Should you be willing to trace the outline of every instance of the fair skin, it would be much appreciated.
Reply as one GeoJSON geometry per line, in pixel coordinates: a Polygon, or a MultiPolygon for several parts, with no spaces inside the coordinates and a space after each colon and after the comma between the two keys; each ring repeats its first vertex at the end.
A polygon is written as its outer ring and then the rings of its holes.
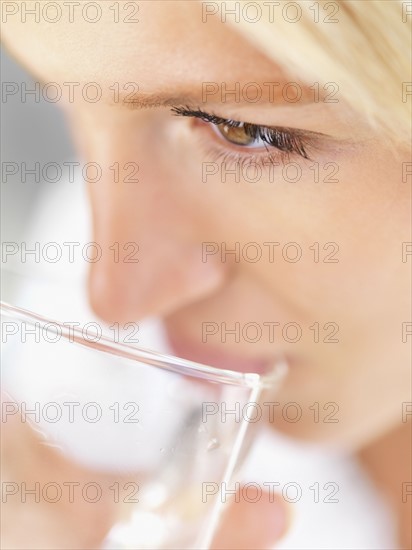
{"type": "MultiPolygon", "coordinates": [[[[402,242],[410,241],[410,187],[402,183],[402,162],[409,162],[408,148],[400,143],[391,148],[381,131],[371,129],[356,112],[343,101],[331,104],[309,100],[291,104],[278,95],[269,103],[264,95],[260,102],[222,100],[218,94],[202,102],[202,82],[226,83],[229,90],[237,83],[257,82],[265,90],[264,82],[288,82],[280,67],[258,51],[233,29],[211,18],[204,25],[199,4],[192,2],[144,2],[140,7],[138,25],[114,24],[108,19],[93,26],[79,19],[75,24],[19,23],[11,19],[3,28],[4,40],[11,53],[43,82],[99,82],[107,98],[93,105],[81,99],[64,105],[83,159],[102,164],[104,179],[89,186],[95,241],[107,248],[113,243],[139,243],[139,264],[115,263],[108,258],[93,265],[90,276],[90,300],[97,313],[107,321],[127,322],[154,315],[162,316],[175,354],[208,364],[253,371],[256,365],[273,363],[279,356],[285,356],[291,369],[283,387],[268,399],[282,403],[297,402],[305,413],[300,421],[292,424],[276,414],[273,425],[292,436],[332,444],[367,456],[396,431],[399,447],[408,441],[408,424],[402,425],[402,402],[410,401],[410,347],[402,342],[401,326],[411,316],[410,269],[402,260],[402,242]],[[219,173],[202,182],[202,164],[230,152],[244,159],[268,157],[263,146],[258,149],[232,144],[212,129],[212,124],[191,117],[171,117],[170,106],[188,106],[225,119],[305,132],[311,161],[293,152],[289,159],[302,168],[302,178],[293,184],[285,180],[280,167],[264,171],[259,183],[222,181],[219,173]],[[298,263],[286,262],[276,248],[274,263],[265,256],[259,261],[222,262],[219,253],[202,262],[202,242],[226,243],[229,250],[237,243],[299,243],[304,255],[298,263]],[[202,322],[236,324],[269,322],[298,323],[302,328],[302,338],[296,343],[287,342],[277,331],[273,342],[265,331],[258,344],[230,337],[224,343],[218,334],[202,342],[202,322]],[[114,95],[108,90],[116,82],[122,87],[129,82],[139,83],[138,101],[168,102],[168,106],[129,109],[123,103],[109,104],[114,95]],[[139,166],[139,183],[114,184],[109,165],[136,162],[139,166]],[[314,422],[311,405],[338,404],[338,423],[314,422]],[[319,162],[321,176],[326,163],[337,163],[337,183],[314,182],[313,162],[319,162]],[[322,327],[330,321],[339,327],[339,342],[324,344],[322,327]],[[337,263],[324,263],[324,243],[338,244],[337,263]],[[313,243],[320,242],[321,262],[314,262],[313,243]],[[320,323],[320,343],[314,343],[312,324],[320,323]]],[[[394,461],[385,461],[385,488],[399,483],[390,474],[394,461]]],[[[407,545],[407,520],[401,521],[402,543],[407,545]]],[[[408,481],[408,467],[406,463],[402,479],[408,481]]],[[[254,541],[255,547],[262,547],[266,542],[254,541]]],[[[227,544],[240,548],[234,539],[227,544]]],[[[272,149],[278,163],[282,157],[272,149]]]]}

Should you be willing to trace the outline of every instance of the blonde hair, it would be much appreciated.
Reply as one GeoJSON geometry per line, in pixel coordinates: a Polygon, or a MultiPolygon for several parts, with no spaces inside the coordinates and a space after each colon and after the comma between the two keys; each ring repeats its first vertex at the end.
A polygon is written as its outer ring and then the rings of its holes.
{"type": "Polygon", "coordinates": [[[237,6],[244,10],[251,4],[259,5],[261,16],[256,22],[249,17],[241,17],[236,21],[227,17],[246,37],[283,68],[286,74],[294,75],[307,82],[334,82],[338,84],[340,97],[356,111],[364,115],[371,125],[383,127],[396,139],[410,140],[412,91],[411,76],[411,28],[410,24],[412,7],[411,2],[396,0],[345,0],[335,1],[323,0],[313,1],[303,0],[274,2],[239,0],[224,3],[233,9],[237,6]],[[274,8],[270,14],[270,3],[274,8]]]}

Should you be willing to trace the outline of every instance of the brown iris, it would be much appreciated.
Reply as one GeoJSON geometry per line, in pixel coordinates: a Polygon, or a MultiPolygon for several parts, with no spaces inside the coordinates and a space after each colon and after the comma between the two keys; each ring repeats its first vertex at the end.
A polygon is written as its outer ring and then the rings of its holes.
{"type": "Polygon", "coordinates": [[[215,127],[221,135],[228,141],[236,145],[243,146],[248,146],[252,145],[256,140],[255,138],[250,136],[246,131],[244,125],[234,126],[227,124],[219,124],[215,127]]]}

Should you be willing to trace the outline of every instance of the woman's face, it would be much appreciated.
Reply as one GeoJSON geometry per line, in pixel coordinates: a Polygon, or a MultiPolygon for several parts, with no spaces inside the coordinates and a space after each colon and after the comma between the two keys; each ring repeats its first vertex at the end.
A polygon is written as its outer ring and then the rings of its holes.
{"type": "Polygon", "coordinates": [[[401,420],[402,402],[408,400],[410,309],[410,188],[406,176],[409,158],[407,148],[391,147],[383,131],[372,130],[343,102],[336,82],[323,90],[323,82],[304,85],[299,76],[287,77],[280,67],[260,53],[232,26],[221,22],[217,16],[208,16],[198,2],[156,2],[120,5],[118,13],[103,1],[101,20],[91,25],[78,9],[71,24],[68,9],[58,23],[35,22],[33,15],[23,24],[19,14],[10,16],[4,27],[4,39],[11,52],[44,82],[58,82],[84,161],[100,163],[103,175],[99,183],[88,183],[93,215],[94,238],[107,253],[92,268],[90,278],[91,304],[104,319],[125,323],[155,314],[163,317],[175,354],[201,362],[244,371],[261,370],[285,355],[291,371],[281,391],[269,396],[276,426],[293,435],[359,446],[401,420]],[[225,119],[281,129],[278,132],[210,121],[204,113],[225,119]],[[103,97],[92,104],[95,89],[90,82],[97,83],[103,97]],[[181,113],[191,116],[172,116],[173,106],[181,113]],[[138,22],[123,22],[127,15],[138,22]],[[303,97],[293,101],[300,89],[303,97]],[[114,262],[116,245],[120,256],[114,262]]]}

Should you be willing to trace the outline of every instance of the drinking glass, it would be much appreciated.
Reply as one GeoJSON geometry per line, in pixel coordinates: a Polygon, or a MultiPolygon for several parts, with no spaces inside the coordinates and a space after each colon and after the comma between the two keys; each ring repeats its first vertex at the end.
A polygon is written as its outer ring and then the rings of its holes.
{"type": "Polygon", "coordinates": [[[219,369],[141,348],[131,343],[117,340],[89,327],[79,326],[72,322],[52,319],[26,309],[1,302],[3,351],[2,386],[6,396],[2,422],[18,415],[28,422],[42,445],[48,445],[71,460],[97,472],[110,473],[118,480],[107,488],[88,487],[89,492],[105,490],[115,502],[117,518],[104,544],[104,549],[209,549],[225,509],[226,493],[230,490],[234,474],[246,455],[259,422],[259,399],[264,387],[278,385],[285,372],[285,366],[280,360],[266,376],[219,369]]]}

